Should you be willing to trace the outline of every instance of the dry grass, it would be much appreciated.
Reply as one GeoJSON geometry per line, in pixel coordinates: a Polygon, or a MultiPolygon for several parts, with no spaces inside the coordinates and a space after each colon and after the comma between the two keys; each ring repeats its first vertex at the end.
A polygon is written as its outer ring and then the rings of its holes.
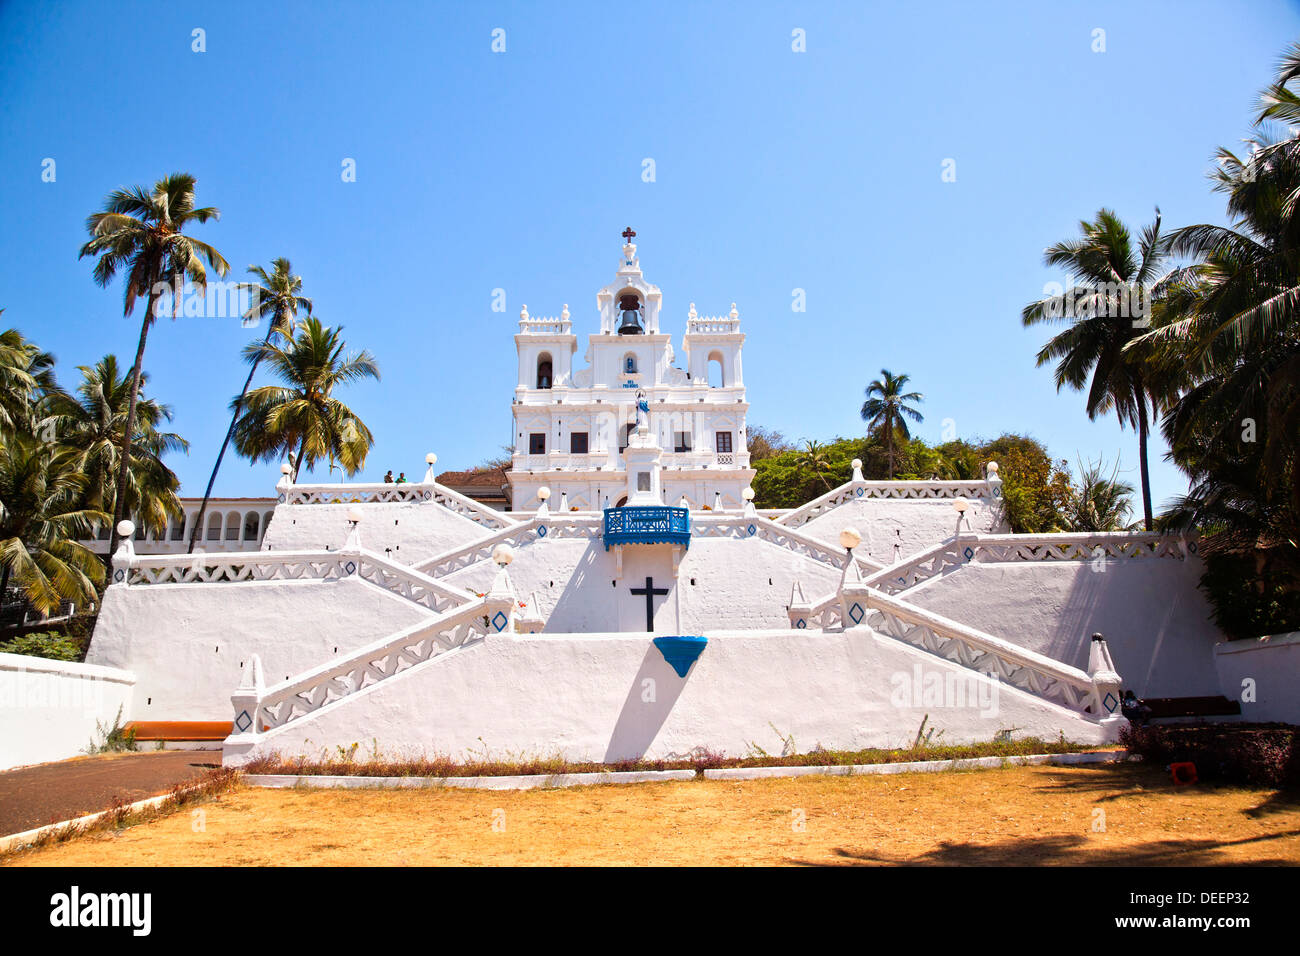
{"type": "Polygon", "coordinates": [[[205,806],[204,830],[195,833],[190,813],[181,813],[127,830],[89,835],[75,842],[21,854],[13,865],[425,865],[452,864],[724,865],[745,864],[1116,864],[1121,865],[1300,864],[1300,803],[1272,791],[1237,787],[1174,788],[1164,773],[1152,767],[1126,766],[1006,768],[1002,770],[848,778],[824,777],[736,782],[707,781],[518,792],[445,790],[287,791],[238,787],[205,806]],[[1105,832],[1093,832],[1096,809],[1105,810],[1105,832]]]}

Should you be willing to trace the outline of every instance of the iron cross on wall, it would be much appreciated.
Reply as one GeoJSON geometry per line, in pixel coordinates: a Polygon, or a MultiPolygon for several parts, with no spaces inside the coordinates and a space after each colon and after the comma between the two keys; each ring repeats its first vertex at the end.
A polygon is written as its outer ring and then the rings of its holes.
{"type": "Polygon", "coordinates": [[[653,632],[654,609],[653,602],[655,596],[660,596],[669,594],[669,589],[657,589],[653,587],[653,578],[648,575],[644,588],[631,588],[630,592],[635,595],[644,595],[646,599],[646,610],[647,632],[653,632]]]}

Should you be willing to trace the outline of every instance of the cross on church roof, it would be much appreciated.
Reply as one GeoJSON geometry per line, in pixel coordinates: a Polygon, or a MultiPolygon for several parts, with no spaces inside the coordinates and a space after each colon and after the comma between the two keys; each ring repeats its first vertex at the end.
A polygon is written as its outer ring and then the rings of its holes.
{"type": "Polygon", "coordinates": [[[623,236],[628,243],[638,234],[628,226],[621,235],[623,236]]]}

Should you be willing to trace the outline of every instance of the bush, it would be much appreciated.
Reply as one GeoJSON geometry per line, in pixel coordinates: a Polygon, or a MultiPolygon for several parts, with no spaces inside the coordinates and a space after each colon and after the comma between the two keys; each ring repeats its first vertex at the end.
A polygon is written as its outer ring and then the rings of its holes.
{"type": "Polygon", "coordinates": [[[1212,604],[1215,623],[1231,639],[1236,640],[1300,630],[1300,594],[1291,583],[1277,580],[1266,571],[1258,573],[1253,558],[1227,554],[1207,554],[1205,560],[1206,568],[1199,584],[1212,604]]]}
{"type": "Polygon", "coordinates": [[[1161,765],[1190,760],[1195,765],[1199,780],[1260,786],[1300,791],[1300,731],[1295,727],[1282,724],[1197,724],[1185,725],[1128,726],[1121,729],[1120,741],[1130,752],[1140,754],[1148,761],[1161,765]]]}
{"type": "Polygon", "coordinates": [[[16,637],[0,644],[0,653],[18,654],[53,660],[74,662],[81,661],[84,651],[82,643],[76,639],[54,632],[37,632],[16,637]]]}

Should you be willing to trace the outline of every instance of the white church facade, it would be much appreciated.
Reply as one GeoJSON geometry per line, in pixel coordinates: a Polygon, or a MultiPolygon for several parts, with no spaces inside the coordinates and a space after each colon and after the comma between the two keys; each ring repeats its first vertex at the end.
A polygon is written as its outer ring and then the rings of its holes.
{"type": "Polygon", "coordinates": [[[576,511],[599,510],[627,503],[628,489],[626,452],[635,429],[637,401],[647,404],[649,432],[660,451],[659,503],[697,508],[738,508],[754,475],[746,446],[746,399],[741,356],[744,337],[734,302],[728,315],[709,317],[697,315],[693,302],[686,317],[679,362],[672,335],[661,326],[662,291],[644,279],[630,228],[615,279],[596,294],[600,330],[586,336],[580,367],[577,361],[580,341],[566,304],[558,318],[534,318],[523,307],[515,340],[519,372],[513,404],[515,447],[509,477],[514,511],[532,511],[539,505],[538,493],[545,487],[553,498],[550,507],[576,511]]]}
{"type": "MultiPolygon", "coordinates": [[[[382,752],[462,755],[472,750],[602,761],[679,756],[701,747],[736,755],[788,739],[835,749],[906,746],[924,720],[951,744],[1011,735],[1101,743],[1117,738],[1121,697],[1235,695],[1243,667],[1259,679],[1244,720],[1295,720],[1297,674],[1265,648],[1226,648],[1197,584],[1203,568],[1195,539],[1150,533],[1007,534],[996,462],[967,481],[868,481],[857,467],[849,481],[797,509],[757,511],[745,438],[747,406],[738,311],[712,319],[688,311],[679,353],[661,317],[661,290],[645,281],[629,234],[614,279],[597,294],[600,327],[586,336],[582,365],[567,308],[557,320],[521,317],[515,340],[520,366],[514,393],[513,510],[499,512],[438,483],[431,452],[424,480],[402,484],[281,483],[259,547],[191,555],[139,553],[128,530],[117,554],[85,665],[87,680],[112,680],[124,718],[175,743],[219,747],[230,764],[268,753],[313,755],[371,740],[382,752]]],[[[87,719],[113,720],[109,714],[56,714],[39,738],[84,747],[87,719]]],[[[33,739],[0,725],[0,739],[33,739]]]]}

